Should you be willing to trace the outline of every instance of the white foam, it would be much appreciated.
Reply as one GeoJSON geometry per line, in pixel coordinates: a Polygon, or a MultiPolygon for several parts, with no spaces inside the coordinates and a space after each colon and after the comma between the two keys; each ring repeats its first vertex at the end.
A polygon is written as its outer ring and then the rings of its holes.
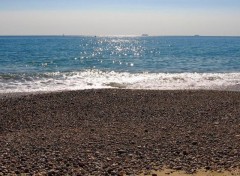
{"type": "Polygon", "coordinates": [[[110,72],[105,72],[97,70],[84,70],[86,71],[74,72],[62,73],[58,72],[45,74],[45,76],[37,76],[26,79],[25,77],[20,80],[4,80],[0,78],[0,93],[23,92],[55,91],[70,90],[92,89],[109,88],[145,89],[167,90],[186,89],[233,89],[240,90],[240,73],[134,73],[136,74],[124,72],[121,73],[112,71],[110,72]]]}

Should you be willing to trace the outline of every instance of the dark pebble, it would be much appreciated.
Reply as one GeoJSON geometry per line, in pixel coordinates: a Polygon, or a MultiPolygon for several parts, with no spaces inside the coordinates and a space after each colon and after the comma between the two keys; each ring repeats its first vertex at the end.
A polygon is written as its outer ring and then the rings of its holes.
{"type": "Polygon", "coordinates": [[[192,144],[193,145],[197,145],[199,143],[197,141],[193,141],[192,144]]]}

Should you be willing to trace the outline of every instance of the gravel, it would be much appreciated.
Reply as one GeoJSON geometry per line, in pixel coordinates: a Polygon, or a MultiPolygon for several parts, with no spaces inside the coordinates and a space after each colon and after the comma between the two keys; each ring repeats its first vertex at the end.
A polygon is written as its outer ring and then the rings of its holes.
{"type": "Polygon", "coordinates": [[[201,168],[208,170],[230,170],[240,166],[240,92],[216,91],[167,91],[110,89],[112,90],[89,90],[62,92],[15,96],[0,96],[0,175],[28,173],[30,175],[117,175],[135,175],[140,173],[144,170],[158,170],[164,167],[177,170],[181,170],[192,173],[201,168]]]}

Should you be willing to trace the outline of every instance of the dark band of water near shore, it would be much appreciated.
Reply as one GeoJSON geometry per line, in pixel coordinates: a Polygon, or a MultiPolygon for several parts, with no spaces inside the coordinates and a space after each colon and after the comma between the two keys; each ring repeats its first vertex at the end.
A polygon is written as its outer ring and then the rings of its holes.
{"type": "Polygon", "coordinates": [[[220,91],[162,91],[140,90],[89,90],[35,94],[29,94],[14,96],[0,96],[0,175],[27,173],[31,174],[54,175],[72,175],[76,174],[83,175],[135,175],[147,170],[160,170],[164,167],[176,170],[181,170],[192,173],[199,169],[220,171],[237,169],[240,165],[240,92],[220,91]]]}

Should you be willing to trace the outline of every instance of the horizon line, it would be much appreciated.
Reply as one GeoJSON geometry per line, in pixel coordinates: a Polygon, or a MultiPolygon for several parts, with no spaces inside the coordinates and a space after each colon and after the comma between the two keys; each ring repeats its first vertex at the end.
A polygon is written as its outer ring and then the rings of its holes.
{"type": "Polygon", "coordinates": [[[27,34],[21,35],[17,34],[3,35],[0,34],[0,37],[236,37],[240,37],[240,35],[202,35],[198,34],[194,35],[151,35],[147,34],[147,36],[144,35],[146,34],[130,35],[95,35],[77,34],[43,34],[27,34]]]}

